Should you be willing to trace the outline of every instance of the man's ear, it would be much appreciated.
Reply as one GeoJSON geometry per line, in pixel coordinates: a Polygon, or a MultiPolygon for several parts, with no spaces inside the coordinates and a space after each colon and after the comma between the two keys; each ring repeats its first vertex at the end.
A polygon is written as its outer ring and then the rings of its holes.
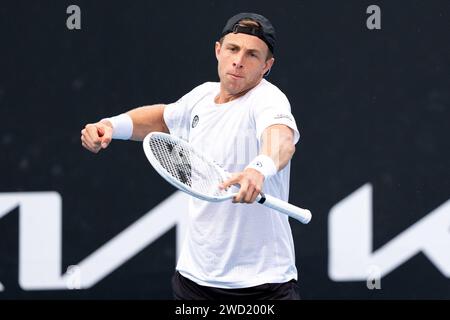
{"type": "Polygon", "coordinates": [[[274,59],[273,57],[269,59],[264,63],[266,64],[263,70],[263,75],[267,75],[266,74],[272,67],[275,61],[275,57],[274,59]]]}
{"type": "Polygon", "coordinates": [[[218,61],[218,57],[220,53],[221,47],[221,46],[220,42],[216,42],[215,45],[215,52],[216,58],[218,61]]]}

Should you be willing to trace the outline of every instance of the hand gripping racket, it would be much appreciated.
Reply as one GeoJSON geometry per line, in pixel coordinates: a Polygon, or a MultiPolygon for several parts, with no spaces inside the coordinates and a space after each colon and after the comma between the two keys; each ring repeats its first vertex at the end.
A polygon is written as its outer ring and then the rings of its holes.
{"type": "MultiPolygon", "coordinates": [[[[216,202],[228,200],[237,195],[237,188],[230,188],[227,190],[220,190],[219,185],[228,179],[231,175],[208,157],[194,148],[187,142],[179,138],[165,133],[157,132],[152,132],[145,137],[143,141],[143,146],[145,154],[151,164],[154,168],[163,178],[176,187],[190,195],[206,201],[216,202]]],[[[287,215],[305,224],[311,220],[311,213],[309,210],[300,208],[281,200],[265,194],[260,193],[256,200],[257,202],[287,215]]]]}

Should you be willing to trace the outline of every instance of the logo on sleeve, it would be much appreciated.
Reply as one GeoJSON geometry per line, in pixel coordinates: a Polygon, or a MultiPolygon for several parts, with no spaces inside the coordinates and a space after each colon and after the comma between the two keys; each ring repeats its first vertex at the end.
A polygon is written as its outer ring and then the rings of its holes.
{"type": "Polygon", "coordinates": [[[195,128],[197,125],[199,121],[199,119],[198,115],[195,115],[192,121],[192,128],[195,128]]]}
{"type": "Polygon", "coordinates": [[[274,119],[280,119],[284,118],[289,120],[292,121],[293,121],[292,117],[290,115],[286,114],[276,114],[274,117],[274,119]]]}

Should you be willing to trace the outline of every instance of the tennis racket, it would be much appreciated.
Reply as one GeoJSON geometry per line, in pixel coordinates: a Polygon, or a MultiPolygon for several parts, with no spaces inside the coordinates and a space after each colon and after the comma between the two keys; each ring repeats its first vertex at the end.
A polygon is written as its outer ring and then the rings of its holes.
{"type": "MultiPolygon", "coordinates": [[[[163,178],[176,187],[190,195],[206,201],[216,202],[228,200],[236,196],[239,189],[236,187],[228,188],[228,190],[220,189],[219,185],[228,179],[231,175],[203,153],[197,150],[187,142],[174,136],[160,132],[151,132],[143,139],[143,147],[146,157],[154,168],[163,178]]],[[[309,210],[300,208],[281,200],[266,194],[260,193],[256,200],[257,202],[287,215],[305,224],[311,220],[311,213],[309,210]]]]}

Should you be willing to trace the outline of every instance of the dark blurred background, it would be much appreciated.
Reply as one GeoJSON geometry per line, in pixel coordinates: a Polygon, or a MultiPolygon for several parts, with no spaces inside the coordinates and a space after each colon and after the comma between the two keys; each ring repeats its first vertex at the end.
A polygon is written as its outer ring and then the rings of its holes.
{"type": "MultiPolygon", "coordinates": [[[[450,199],[450,1],[241,1],[192,1],[186,2],[154,1],[1,1],[0,10],[0,299],[58,298],[73,299],[171,299],[170,281],[176,263],[176,227],[172,228],[87,290],[26,289],[19,280],[22,261],[20,257],[20,203],[7,213],[2,204],[1,194],[56,191],[62,198],[61,269],[64,273],[69,265],[76,265],[176,191],[149,166],[139,143],[116,141],[106,150],[95,156],[81,147],[80,132],[85,124],[143,105],[173,102],[200,83],[218,80],[214,45],[227,19],[238,12],[257,12],[269,18],[277,29],[276,63],[268,79],[287,94],[302,136],[292,163],[290,202],[312,210],[314,219],[308,226],[291,221],[295,241],[302,299],[450,299],[450,279],[421,250],[381,278],[381,289],[368,290],[365,280],[335,281],[330,276],[329,213],[335,205],[367,183],[373,187],[373,252],[389,245],[390,241],[450,199]],[[73,3],[81,8],[81,30],[68,30],[66,8],[73,3]],[[381,30],[368,30],[366,8],[373,3],[381,8],[381,30]]],[[[450,231],[450,213],[442,221],[450,231]]],[[[448,241],[437,245],[441,251],[450,246],[448,241]]],[[[417,235],[425,243],[427,235],[417,235]]],[[[450,259],[443,266],[450,270],[450,259]]]]}

